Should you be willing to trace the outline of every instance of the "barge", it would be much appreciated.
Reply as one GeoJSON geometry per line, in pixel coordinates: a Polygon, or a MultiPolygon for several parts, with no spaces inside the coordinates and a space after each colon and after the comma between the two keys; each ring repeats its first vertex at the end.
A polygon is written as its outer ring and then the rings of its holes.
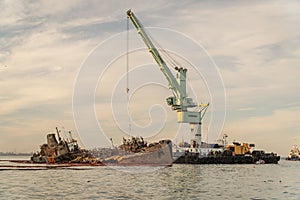
{"type": "Polygon", "coordinates": [[[177,157],[174,157],[174,163],[179,164],[277,164],[281,157],[274,153],[267,153],[262,150],[251,150],[252,147],[254,147],[254,144],[242,143],[234,142],[233,144],[225,147],[225,148],[216,144],[211,148],[196,148],[192,146],[189,148],[185,148],[180,151],[175,152],[177,155],[177,157]]]}

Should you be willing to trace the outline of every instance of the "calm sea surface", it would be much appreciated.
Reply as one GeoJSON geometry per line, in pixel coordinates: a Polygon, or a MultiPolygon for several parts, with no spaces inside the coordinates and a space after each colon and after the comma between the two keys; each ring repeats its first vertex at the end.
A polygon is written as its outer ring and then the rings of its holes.
{"type": "MultiPolygon", "coordinates": [[[[295,162],[282,160],[276,165],[174,165],[170,167],[84,167],[57,169],[30,170],[26,169],[21,170],[0,168],[0,199],[223,199],[293,199],[300,200],[300,162],[295,162]]],[[[0,166],[4,164],[6,162],[0,162],[0,166]]],[[[2,159],[7,159],[4,157],[0,157],[2,159]]]]}

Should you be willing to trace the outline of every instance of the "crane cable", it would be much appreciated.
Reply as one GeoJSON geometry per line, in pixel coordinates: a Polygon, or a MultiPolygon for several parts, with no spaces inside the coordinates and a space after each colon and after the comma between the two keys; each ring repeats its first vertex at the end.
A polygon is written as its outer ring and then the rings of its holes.
{"type": "MultiPolygon", "coordinates": [[[[161,53],[166,62],[169,63],[177,72],[176,67],[180,68],[181,66],[182,68],[182,63],[181,63],[173,57],[164,49],[162,47],[151,35],[150,33],[145,30],[144,30],[147,34],[149,37],[158,48],[157,50],[161,53]]],[[[189,76],[188,78],[187,76],[187,81],[190,82],[189,76]]],[[[172,91],[175,96],[176,96],[174,92],[172,91]]]]}
{"type": "Polygon", "coordinates": [[[126,41],[126,87],[127,103],[128,119],[128,134],[131,135],[131,121],[129,113],[129,89],[130,91],[129,86],[129,19],[127,16],[127,27],[126,38],[127,36],[126,41]]]}
{"type": "Polygon", "coordinates": [[[127,17],[127,29],[126,38],[127,36],[126,41],[126,89],[127,97],[128,99],[129,87],[129,74],[128,76],[129,68],[129,20],[127,17]]]}
{"type": "MultiPolygon", "coordinates": [[[[157,50],[160,51],[160,52],[164,57],[166,60],[167,61],[175,68],[176,67],[181,67],[181,64],[174,58],[165,50],[162,47],[151,35],[151,33],[150,35],[148,31],[147,34],[155,44],[158,48],[157,50]]],[[[146,33],[146,30],[145,31],[146,33]]]]}

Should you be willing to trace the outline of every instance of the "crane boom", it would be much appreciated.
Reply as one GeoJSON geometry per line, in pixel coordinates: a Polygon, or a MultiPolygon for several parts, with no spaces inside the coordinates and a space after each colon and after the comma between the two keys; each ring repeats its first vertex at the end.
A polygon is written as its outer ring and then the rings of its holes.
{"type": "Polygon", "coordinates": [[[173,93],[175,97],[170,97],[167,99],[167,103],[175,110],[182,111],[187,111],[188,106],[189,107],[196,107],[196,104],[193,103],[191,98],[187,98],[186,91],[186,75],[187,69],[179,68],[175,68],[178,72],[178,79],[176,79],[163,59],[159,53],[157,49],[143,28],[143,27],[139,21],[131,10],[128,10],[127,13],[128,18],[131,19],[132,22],[148,48],[149,52],[150,52],[169,83],[169,88],[172,89],[173,93]]]}

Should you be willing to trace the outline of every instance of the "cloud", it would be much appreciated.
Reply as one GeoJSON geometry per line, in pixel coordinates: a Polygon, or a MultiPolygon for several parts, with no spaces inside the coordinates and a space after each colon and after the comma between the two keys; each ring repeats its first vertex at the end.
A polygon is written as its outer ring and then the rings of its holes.
{"type": "MultiPolygon", "coordinates": [[[[233,130],[233,137],[244,130],[248,132],[259,132],[259,135],[244,134],[245,138],[261,144],[271,137],[270,132],[274,132],[274,141],[265,142],[270,148],[284,137],[280,133],[288,129],[286,141],[300,131],[295,126],[298,113],[300,95],[296,92],[300,90],[298,76],[299,72],[300,34],[298,27],[300,20],[299,10],[300,4],[296,1],[287,3],[281,2],[218,2],[214,1],[206,2],[193,1],[171,2],[162,0],[154,4],[150,2],[137,3],[133,1],[122,2],[118,1],[107,2],[89,1],[64,1],[64,3],[55,3],[47,1],[34,2],[8,1],[1,1],[0,29],[0,66],[9,66],[0,70],[0,122],[0,132],[5,134],[7,142],[2,142],[0,151],[13,150],[17,143],[13,142],[25,132],[33,140],[21,145],[27,152],[44,140],[44,133],[52,130],[56,123],[65,122],[65,127],[69,126],[75,129],[72,117],[71,101],[74,80],[81,64],[92,49],[98,44],[112,35],[126,30],[126,10],[131,7],[145,26],[169,28],[182,32],[204,46],[220,69],[226,88],[228,107],[226,130],[233,130]],[[266,122],[265,126],[259,126],[261,121],[266,122]],[[33,139],[39,137],[40,141],[33,139]]],[[[202,93],[198,100],[205,102],[211,99],[203,80],[198,80],[196,74],[191,70],[190,76],[191,86],[202,93]]],[[[97,93],[97,107],[101,110],[108,106],[111,87],[105,86],[97,93]]],[[[121,60],[110,72],[108,77],[103,77],[107,86],[115,82],[125,71],[120,72],[121,60]]],[[[136,66],[147,63],[154,63],[147,51],[132,58],[131,65],[136,66]]],[[[147,124],[144,106],[145,102],[135,105],[135,117],[142,125],[147,124]]],[[[154,100],[164,102],[164,95],[162,91],[154,100]]],[[[112,132],[116,128],[107,121],[105,127],[112,132]]],[[[138,36],[131,35],[131,39],[142,42],[138,36]]],[[[186,49],[192,55],[197,56],[198,52],[186,49]]],[[[150,89],[149,94],[156,93],[156,89],[150,89]]],[[[284,152],[286,147],[277,150],[284,152]]],[[[176,125],[176,121],[170,125],[176,125]]],[[[171,126],[167,130],[173,130],[171,126]]],[[[144,78],[140,76],[137,80],[144,78]]],[[[166,96],[170,94],[167,90],[166,96]]]]}

